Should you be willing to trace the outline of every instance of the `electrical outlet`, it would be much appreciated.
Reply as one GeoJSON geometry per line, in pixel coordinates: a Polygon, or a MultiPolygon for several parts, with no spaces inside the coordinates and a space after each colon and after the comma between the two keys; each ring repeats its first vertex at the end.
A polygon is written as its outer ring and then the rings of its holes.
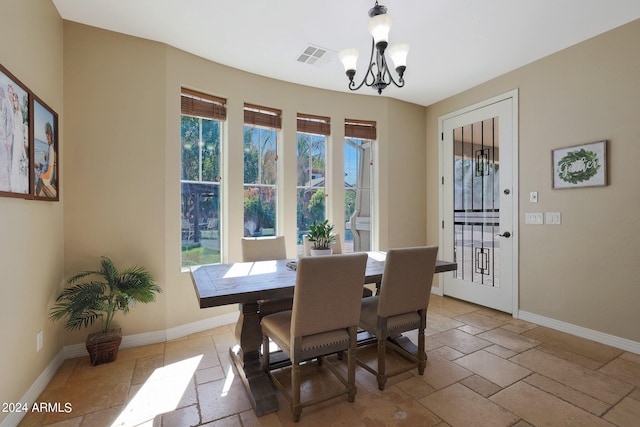
{"type": "Polygon", "coordinates": [[[561,224],[561,213],[559,212],[546,212],[545,216],[545,220],[546,224],[553,225],[557,225],[561,224]]]}
{"type": "Polygon", "coordinates": [[[543,214],[541,213],[525,213],[525,224],[535,224],[539,225],[543,224],[543,214]]]}
{"type": "Polygon", "coordinates": [[[42,349],[43,345],[43,331],[41,330],[37,333],[36,342],[36,349],[38,352],[42,349]]]}

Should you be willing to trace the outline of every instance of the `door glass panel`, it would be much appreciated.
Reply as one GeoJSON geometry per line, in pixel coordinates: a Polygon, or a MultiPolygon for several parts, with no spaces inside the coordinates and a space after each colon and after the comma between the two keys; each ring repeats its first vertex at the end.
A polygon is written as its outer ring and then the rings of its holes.
{"type": "Polygon", "coordinates": [[[498,117],[489,119],[453,129],[454,155],[454,258],[458,265],[455,278],[474,284],[499,287],[499,218],[500,214],[498,117]]]}

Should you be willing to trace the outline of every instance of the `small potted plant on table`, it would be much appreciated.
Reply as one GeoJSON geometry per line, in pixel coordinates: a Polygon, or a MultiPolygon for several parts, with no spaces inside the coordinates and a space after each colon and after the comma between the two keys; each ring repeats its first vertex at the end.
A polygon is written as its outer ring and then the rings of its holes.
{"type": "Polygon", "coordinates": [[[330,224],[328,220],[322,222],[314,221],[310,226],[310,230],[307,236],[308,241],[312,243],[311,254],[312,256],[325,255],[331,255],[332,253],[331,244],[335,242],[336,240],[335,234],[333,233],[334,225],[330,224]]]}
{"type": "Polygon", "coordinates": [[[112,322],[115,314],[120,311],[126,314],[136,302],[147,303],[154,301],[157,294],[163,291],[157,286],[151,274],[142,267],[136,266],[119,272],[109,257],[101,257],[100,269],[93,271],[83,271],[68,279],[67,284],[72,286],[64,289],[57,298],[55,304],[50,313],[50,320],[56,320],[66,317],[65,330],[77,330],[92,325],[95,320],[100,318],[102,325],[101,331],[88,336],[86,343],[92,365],[114,362],[123,336],[120,329],[112,329],[112,322]],[[94,280],[81,280],[94,277],[94,280]]]}

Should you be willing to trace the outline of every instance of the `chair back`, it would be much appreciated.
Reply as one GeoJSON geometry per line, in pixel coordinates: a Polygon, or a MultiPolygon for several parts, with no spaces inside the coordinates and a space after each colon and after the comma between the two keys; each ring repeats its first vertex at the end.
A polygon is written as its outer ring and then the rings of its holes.
{"type": "Polygon", "coordinates": [[[298,262],[291,325],[291,336],[296,338],[353,326],[359,323],[362,292],[368,255],[364,253],[346,254],[332,256],[300,258],[298,262]]]}
{"type": "Polygon", "coordinates": [[[284,236],[273,236],[275,237],[242,238],[242,248],[243,262],[253,262],[270,260],[283,259],[287,259],[284,236]]]}
{"type": "MultiPolygon", "coordinates": [[[[330,245],[332,249],[332,254],[343,254],[342,247],[341,238],[339,233],[335,233],[335,242],[330,245]]],[[[303,234],[303,239],[304,255],[309,256],[311,255],[310,251],[314,244],[308,240],[307,234],[303,234]]]]}
{"type": "Polygon", "coordinates": [[[428,308],[438,248],[437,246],[430,247],[418,247],[391,249],[387,252],[384,271],[379,295],[378,310],[378,316],[387,317],[428,308]]]}

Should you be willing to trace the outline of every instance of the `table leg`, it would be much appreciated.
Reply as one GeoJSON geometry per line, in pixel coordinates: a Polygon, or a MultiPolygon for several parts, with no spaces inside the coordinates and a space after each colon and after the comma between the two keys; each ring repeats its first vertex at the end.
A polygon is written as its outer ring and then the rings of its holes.
{"type": "Polygon", "coordinates": [[[260,416],[277,411],[279,407],[276,393],[270,379],[262,367],[260,348],[262,341],[258,308],[258,302],[240,304],[241,313],[235,331],[239,346],[230,348],[230,354],[243,381],[256,416],[260,416]]]}

